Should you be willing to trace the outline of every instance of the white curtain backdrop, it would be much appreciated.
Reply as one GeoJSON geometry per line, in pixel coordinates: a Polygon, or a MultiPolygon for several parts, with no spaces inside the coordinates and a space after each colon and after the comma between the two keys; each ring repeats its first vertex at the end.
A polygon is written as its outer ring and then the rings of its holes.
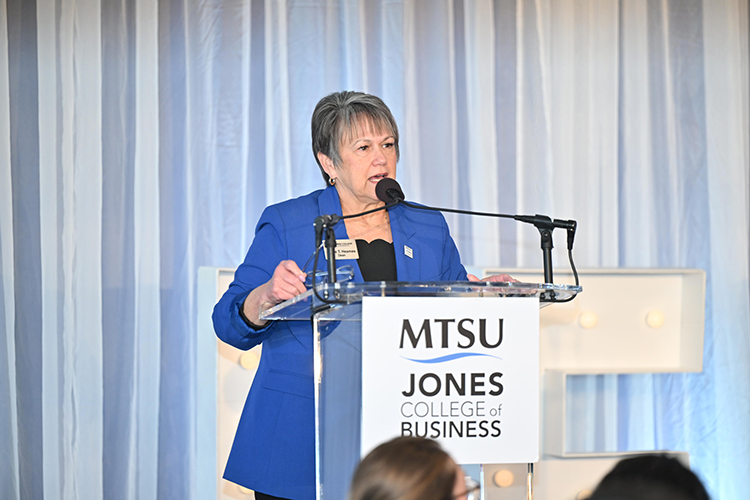
{"type": "MultiPolygon", "coordinates": [[[[587,417],[568,431],[574,451],[675,449],[689,451],[692,465],[717,500],[746,499],[750,464],[750,135],[748,1],[739,0],[0,0],[0,446],[0,497],[10,499],[195,499],[196,278],[199,265],[235,267],[243,258],[263,206],[323,187],[311,150],[309,123],[314,104],[325,94],[345,88],[379,94],[395,113],[402,137],[398,178],[409,198],[429,205],[511,213],[539,213],[579,222],[575,256],[578,267],[692,267],[708,273],[703,374],[577,377],[568,398],[587,417]]],[[[465,263],[479,266],[540,267],[539,236],[528,226],[452,215],[447,216],[465,263]]],[[[566,262],[561,238],[554,260],[566,262]]]]}

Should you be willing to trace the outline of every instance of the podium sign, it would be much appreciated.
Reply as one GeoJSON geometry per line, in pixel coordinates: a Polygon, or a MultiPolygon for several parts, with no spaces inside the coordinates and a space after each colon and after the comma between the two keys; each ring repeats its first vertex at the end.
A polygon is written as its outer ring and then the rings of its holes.
{"type": "Polygon", "coordinates": [[[539,302],[537,297],[365,297],[362,301],[362,410],[361,451],[363,456],[380,444],[401,434],[435,438],[458,463],[531,463],[539,460],[539,302]]]}

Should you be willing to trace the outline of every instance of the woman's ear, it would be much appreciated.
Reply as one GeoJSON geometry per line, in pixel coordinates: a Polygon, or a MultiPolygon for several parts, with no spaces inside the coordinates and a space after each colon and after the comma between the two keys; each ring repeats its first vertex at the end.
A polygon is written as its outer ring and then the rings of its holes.
{"type": "Polygon", "coordinates": [[[317,152],[317,157],[323,169],[330,178],[337,178],[335,166],[332,160],[326,155],[321,152],[317,152]]]}

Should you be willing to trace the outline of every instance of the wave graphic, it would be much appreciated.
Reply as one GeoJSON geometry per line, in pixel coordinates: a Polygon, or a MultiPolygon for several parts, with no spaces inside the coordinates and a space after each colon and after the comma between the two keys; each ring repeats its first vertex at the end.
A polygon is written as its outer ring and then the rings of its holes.
{"type": "Polygon", "coordinates": [[[496,356],[480,353],[456,353],[448,355],[429,359],[417,359],[409,358],[402,356],[402,358],[411,361],[419,363],[428,364],[433,364],[445,362],[468,357],[474,357],[478,356],[495,358],[496,359],[501,360],[503,359],[496,356]]]}

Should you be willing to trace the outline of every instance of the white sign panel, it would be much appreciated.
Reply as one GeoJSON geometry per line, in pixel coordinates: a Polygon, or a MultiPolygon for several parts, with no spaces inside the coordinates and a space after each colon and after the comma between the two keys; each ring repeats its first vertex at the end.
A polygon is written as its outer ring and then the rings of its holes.
{"type": "Polygon", "coordinates": [[[362,303],[362,456],[379,444],[400,435],[414,435],[436,439],[458,463],[529,463],[539,461],[539,304],[537,298],[364,297],[362,303]]]}

